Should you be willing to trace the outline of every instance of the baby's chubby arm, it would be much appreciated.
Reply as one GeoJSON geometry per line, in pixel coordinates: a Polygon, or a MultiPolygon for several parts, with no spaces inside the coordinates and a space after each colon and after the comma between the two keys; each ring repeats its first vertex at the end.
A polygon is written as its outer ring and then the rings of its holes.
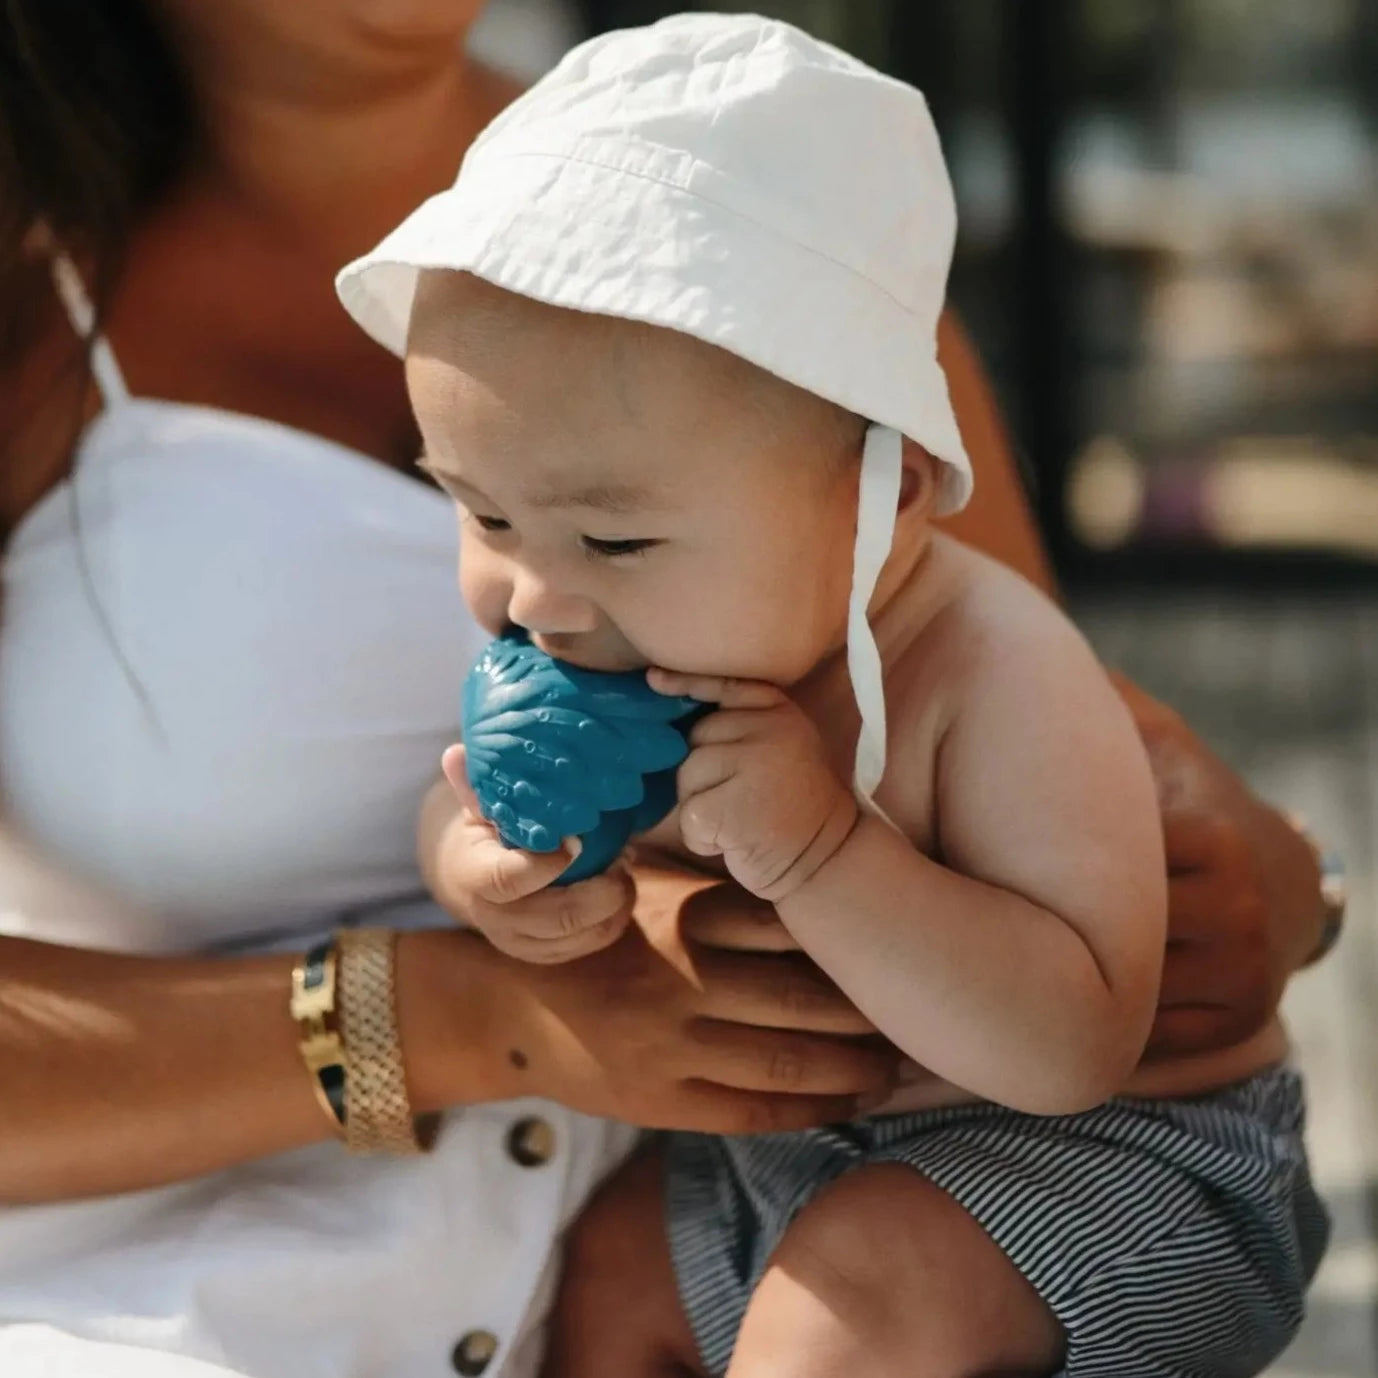
{"type": "MultiPolygon", "coordinates": [[[[747,731],[752,712],[745,704],[699,724],[700,749],[681,770],[682,821],[690,848],[720,851],[741,883],[772,901],[789,932],[869,1019],[906,1054],[941,1078],[984,1098],[1032,1113],[1071,1113],[1097,1104],[1116,1092],[1139,1060],[1151,1024],[1164,946],[1166,883],[1155,793],[1145,754],[1129,715],[1087,646],[1057,610],[1021,587],[1020,609],[990,634],[973,634],[954,658],[951,713],[933,771],[941,864],[925,856],[886,823],[857,811],[808,738],[813,727],[779,691],[757,685],[758,713],[776,726],[747,731]],[[734,738],[703,759],[707,736],[734,738]]],[[[891,744],[891,770],[904,769],[905,742],[891,744]]]]}
{"type": "MultiPolygon", "coordinates": [[[[1069,1113],[1098,1104],[1121,1087],[1141,1056],[1152,1022],[1165,940],[1166,882],[1158,810],[1148,762],[1130,716],[1082,639],[1057,611],[1030,594],[1022,613],[989,636],[975,635],[953,687],[953,714],[940,743],[933,781],[941,864],[923,856],[884,823],[865,817],[827,865],[777,907],[790,932],[873,1022],[917,1062],[974,1094],[1032,1113],[1069,1113]]],[[[902,768],[904,744],[898,743],[890,756],[902,768]]]]}

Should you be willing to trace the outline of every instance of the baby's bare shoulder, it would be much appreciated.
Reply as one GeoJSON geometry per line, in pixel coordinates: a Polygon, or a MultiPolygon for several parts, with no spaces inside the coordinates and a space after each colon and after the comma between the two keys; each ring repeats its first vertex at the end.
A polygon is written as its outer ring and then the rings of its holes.
{"type": "Polygon", "coordinates": [[[914,611],[911,628],[900,629],[897,639],[901,648],[887,667],[887,696],[892,714],[907,717],[913,712],[951,711],[979,678],[998,672],[998,667],[1030,657],[1046,658],[1055,664],[1073,648],[1084,650],[1084,641],[1064,613],[1046,595],[1008,568],[951,538],[937,538],[910,606],[914,611]]]}
{"type": "MultiPolygon", "coordinates": [[[[1101,665],[1072,621],[1044,593],[1001,564],[949,538],[935,546],[931,576],[944,584],[940,610],[924,622],[887,673],[887,699],[891,717],[891,761],[903,761],[911,784],[928,799],[936,785],[933,764],[956,727],[983,709],[994,711],[997,700],[1004,712],[1058,705],[1057,718],[1079,705],[1097,714],[1116,710],[1117,698],[1101,665]]],[[[921,802],[907,789],[906,813],[921,802]]]]}
{"type": "Polygon", "coordinates": [[[1040,685],[1063,679],[1072,684],[1090,674],[1099,686],[1105,678],[1093,652],[1064,611],[1040,590],[1009,568],[977,551],[946,538],[942,540],[941,553],[954,593],[910,651],[915,662],[926,661],[932,675],[941,676],[943,690],[955,706],[992,676],[1004,677],[1021,670],[1036,675],[1040,685]]]}
{"type": "Polygon", "coordinates": [[[937,537],[917,580],[891,612],[896,623],[876,627],[886,660],[886,697],[889,722],[888,769],[877,802],[922,850],[931,850],[937,816],[938,758],[952,729],[967,714],[984,687],[997,682],[1002,672],[1020,674],[1024,660],[1038,656],[1059,672],[1069,638],[1074,657],[1081,642],[1059,609],[1019,576],[951,538],[937,537]]]}

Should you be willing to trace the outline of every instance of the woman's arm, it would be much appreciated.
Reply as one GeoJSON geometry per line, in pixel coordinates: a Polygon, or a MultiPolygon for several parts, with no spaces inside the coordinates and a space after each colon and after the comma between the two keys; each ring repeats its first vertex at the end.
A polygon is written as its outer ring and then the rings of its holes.
{"type": "Polygon", "coordinates": [[[1288,978],[1310,961],[1321,940],[1325,918],[1319,864],[1309,844],[1279,812],[1253,794],[1234,772],[1196,737],[1180,716],[1119,676],[1115,684],[1134,716],[1153,768],[1163,820],[1169,875],[1169,938],[1160,1001],[1148,1051],[1151,1059],[1187,1055],[1229,1047],[1259,1031],[1275,1013],[1288,978]]]}
{"type": "MultiPolygon", "coordinates": [[[[860,1097],[880,1098],[891,1083],[895,1058],[863,1037],[870,1027],[823,978],[788,959],[689,943],[697,970],[638,932],[599,957],[550,970],[503,959],[476,935],[445,929],[398,936],[396,978],[399,1030],[413,1107],[422,1112],[531,1094],[636,1123],[725,1133],[820,1124],[852,1114],[860,1097]]],[[[332,1131],[313,1094],[288,1009],[294,955],[237,958],[147,957],[91,951],[17,938],[0,939],[0,1205],[144,1190],[326,1139],[332,1131]]],[[[88,928],[102,899],[14,848],[21,861],[0,867],[0,906],[10,911],[9,926],[45,927],[65,904],[85,905],[88,928]]],[[[695,887],[674,880],[662,899],[648,875],[648,902],[670,920],[695,887]]]]}
{"type": "Polygon", "coordinates": [[[112,955],[16,939],[0,939],[0,1098],[5,1128],[0,1137],[0,1201],[7,1204],[127,1191],[179,1180],[312,1142],[329,1132],[311,1091],[287,1008],[293,960],[290,956],[221,961],[112,955]]]}
{"type": "Polygon", "coordinates": [[[1050,595],[1056,595],[1055,579],[1016,468],[1010,441],[986,374],[966,332],[953,312],[948,311],[941,317],[938,333],[938,350],[961,433],[976,474],[975,494],[966,509],[941,523],[950,534],[996,558],[1050,595]]]}
{"type": "MultiPolygon", "coordinates": [[[[9,1203],[128,1191],[191,1177],[325,1138],[331,1130],[312,1092],[289,1009],[293,955],[221,959],[122,955],[6,936],[0,943],[0,1202],[9,1203]]],[[[63,873],[0,824],[0,905],[10,932],[98,932],[134,918],[123,903],[63,873]]],[[[482,1065],[473,1059],[454,1070],[455,1099],[478,1099],[485,1093],[482,1065]]],[[[400,987],[407,997],[415,984],[411,941],[399,944],[400,987]]],[[[457,1000],[453,1023],[474,1005],[457,1000]]],[[[464,972],[460,970],[448,976],[461,995],[464,972]]],[[[462,1027],[450,1041],[464,1043],[462,1027]]]]}

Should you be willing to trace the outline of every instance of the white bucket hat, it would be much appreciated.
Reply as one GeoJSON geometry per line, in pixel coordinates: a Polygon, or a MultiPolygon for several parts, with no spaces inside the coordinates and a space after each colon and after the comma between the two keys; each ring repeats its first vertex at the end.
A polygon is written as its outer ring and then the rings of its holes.
{"type": "Polygon", "coordinates": [[[403,355],[419,273],[428,269],[464,270],[515,293],[563,307],[651,322],[717,345],[872,422],[864,459],[848,661],[863,719],[856,783],[867,799],[880,779],[885,753],[879,658],[864,614],[892,539],[900,481],[901,435],[913,438],[941,462],[938,514],[956,512],[970,498],[972,476],[935,348],[956,231],[955,203],[935,127],[923,95],[787,24],[754,16],[693,13],[583,43],[493,122],[473,144],[452,187],[426,201],[373,250],[340,271],[336,286],[345,308],[376,341],[403,355]]]}

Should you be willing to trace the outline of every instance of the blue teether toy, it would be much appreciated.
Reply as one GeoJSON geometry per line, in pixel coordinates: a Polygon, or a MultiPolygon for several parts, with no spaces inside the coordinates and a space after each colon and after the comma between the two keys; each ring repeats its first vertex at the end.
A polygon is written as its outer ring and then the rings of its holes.
{"type": "Polygon", "coordinates": [[[695,700],[657,695],[641,673],[603,673],[566,665],[536,648],[523,634],[510,633],[491,642],[468,675],[462,695],[462,722],[468,777],[485,818],[492,822],[507,845],[537,852],[558,851],[565,837],[578,836],[584,844],[580,855],[555,883],[567,884],[599,874],[613,862],[633,834],[650,829],[670,812],[676,801],[675,768],[688,756],[687,729],[705,708],[695,700]]]}

